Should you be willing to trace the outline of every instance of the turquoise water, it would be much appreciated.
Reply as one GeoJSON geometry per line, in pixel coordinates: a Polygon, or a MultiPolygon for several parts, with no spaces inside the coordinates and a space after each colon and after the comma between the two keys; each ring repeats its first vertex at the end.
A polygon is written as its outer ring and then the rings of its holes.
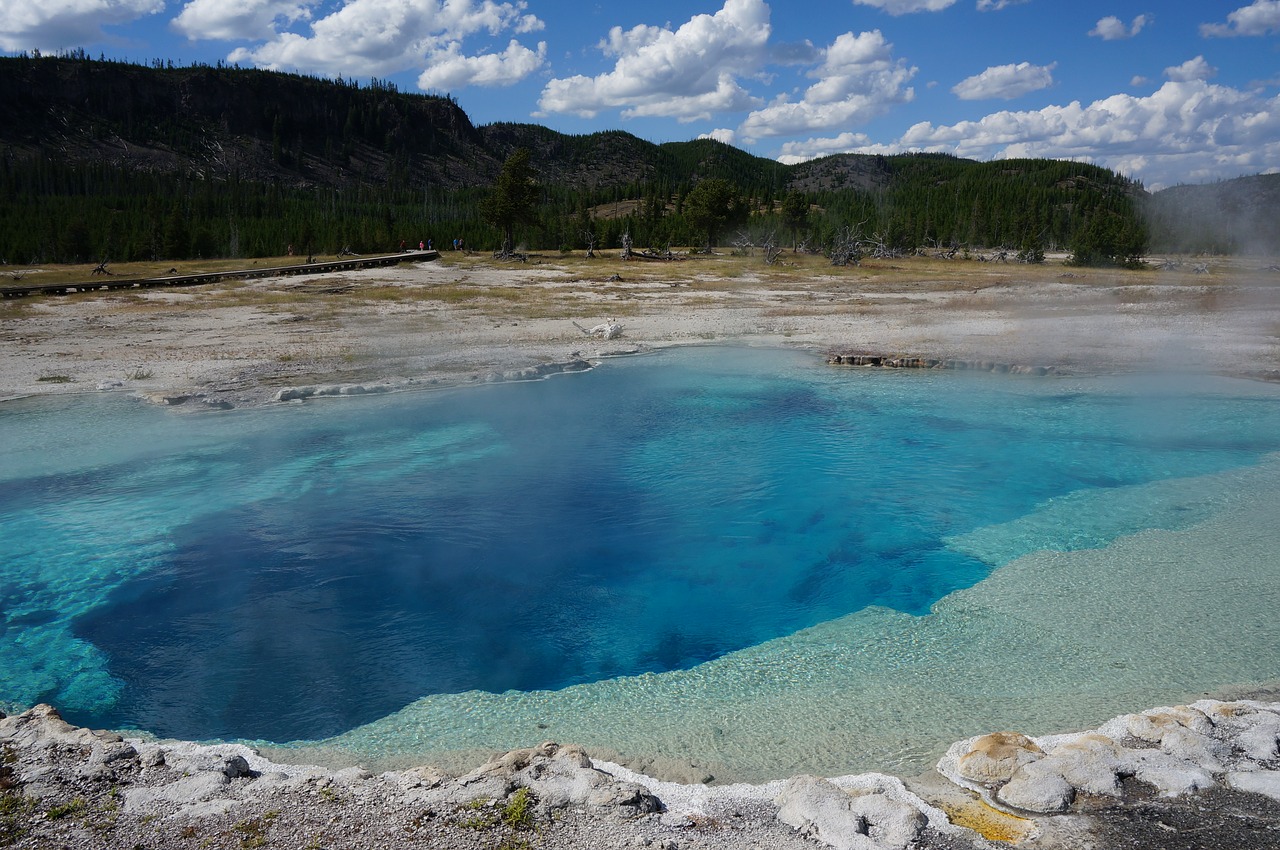
{"type": "Polygon", "coordinates": [[[914,766],[943,740],[984,731],[971,724],[1078,722],[1128,700],[1163,700],[1280,677],[1280,640],[1258,600],[1280,600],[1267,521],[1276,514],[1275,452],[1280,446],[1280,391],[1262,384],[1190,377],[1047,378],[834,369],[803,353],[714,348],[663,352],[552,381],[183,416],[115,396],[30,400],[0,405],[0,697],[17,706],[50,700],[75,722],[189,738],[291,742],[308,754],[341,750],[366,760],[425,757],[560,738],[632,755],[700,761],[724,775],[761,778],[793,771],[914,766]]]}

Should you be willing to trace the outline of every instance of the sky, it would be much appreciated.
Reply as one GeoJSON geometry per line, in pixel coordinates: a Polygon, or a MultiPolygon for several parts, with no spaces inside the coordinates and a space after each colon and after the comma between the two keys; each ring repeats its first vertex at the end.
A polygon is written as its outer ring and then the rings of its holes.
{"type": "Polygon", "coordinates": [[[839,152],[880,153],[939,151],[979,160],[1029,156],[1084,160],[1117,170],[1153,189],[1280,171],[1280,0],[812,0],[802,3],[773,0],[648,0],[635,5],[529,0],[0,0],[0,52],[86,50],[89,55],[140,62],[224,63],[367,81],[373,78],[394,82],[400,90],[452,95],[477,125],[503,121],[538,123],[569,134],[621,129],[656,143],[711,136],[760,156],[795,162],[839,152]]]}

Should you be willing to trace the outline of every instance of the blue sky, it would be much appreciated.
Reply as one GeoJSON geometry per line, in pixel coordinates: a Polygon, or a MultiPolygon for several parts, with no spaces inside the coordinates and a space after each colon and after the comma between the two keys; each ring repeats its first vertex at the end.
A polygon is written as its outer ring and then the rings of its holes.
{"type": "Polygon", "coordinates": [[[1021,156],[1085,159],[1120,171],[1154,188],[1280,171],[1280,0],[1138,0],[813,0],[802,4],[768,0],[709,0],[687,4],[657,0],[631,5],[504,0],[0,0],[0,51],[85,49],[90,54],[141,61],[218,62],[367,80],[392,79],[402,90],[452,94],[476,123],[529,120],[571,134],[618,128],[656,142],[712,136],[762,156],[790,162],[837,152],[943,151],[982,160],[1021,156]]]}

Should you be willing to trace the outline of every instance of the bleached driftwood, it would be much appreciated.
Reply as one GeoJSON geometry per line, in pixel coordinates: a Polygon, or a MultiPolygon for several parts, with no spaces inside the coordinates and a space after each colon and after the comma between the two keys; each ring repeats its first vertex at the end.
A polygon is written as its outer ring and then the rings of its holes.
{"type": "Polygon", "coordinates": [[[609,340],[615,339],[621,336],[623,331],[623,326],[614,320],[610,319],[589,329],[582,326],[575,321],[573,323],[576,327],[586,335],[595,338],[599,338],[609,340]]]}

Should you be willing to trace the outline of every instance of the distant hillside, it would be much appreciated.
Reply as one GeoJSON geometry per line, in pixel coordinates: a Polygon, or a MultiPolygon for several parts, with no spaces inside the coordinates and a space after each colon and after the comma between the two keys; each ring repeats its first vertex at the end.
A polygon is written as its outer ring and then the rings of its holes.
{"type": "Polygon", "coordinates": [[[442,98],[399,94],[392,90],[262,71],[213,67],[161,68],[84,60],[0,58],[0,109],[8,119],[0,123],[0,143],[8,159],[55,156],[67,163],[106,165],[143,172],[192,174],[215,179],[269,180],[298,185],[342,186],[405,179],[453,186],[472,185],[492,177],[500,163],[485,154],[480,134],[457,104],[442,98]]]}
{"type": "Polygon", "coordinates": [[[1280,173],[1245,177],[1206,185],[1180,185],[1157,192],[1149,200],[1146,206],[1153,246],[1159,250],[1193,253],[1236,253],[1273,256],[1280,254],[1280,173]]]}
{"type": "Polygon", "coordinates": [[[477,129],[452,99],[400,92],[376,81],[361,88],[354,82],[229,67],[150,67],[84,59],[0,57],[0,113],[11,118],[0,123],[0,147],[9,159],[56,156],[65,163],[104,164],[137,171],[192,174],[215,179],[265,180],[300,186],[344,187],[395,182],[408,186],[478,187],[490,184],[507,155],[520,146],[531,149],[536,170],[542,179],[583,189],[641,183],[659,176],[686,181],[702,176],[741,176],[752,170],[781,170],[783,166],[710,141],[660,146],[619,131],[571,137],[536,125],[500,123],[477,129]],[[721,165],[728,157],[735,161],[730,169],[721,165]]]}
{"type": "Polygon", "coordinates": [[[531,248],[581,248],[586,230],[605,248],[629,233],[638,247],[701,244],[706,237],[683,210],[684,199],[700,180],[727,180],[747,203],[745,230],[824,247],[850,227],[900,250],[947,245],[1066,248],[1086,233],[1140,238],[1134,202],[1142,193],[1135,184],[1096,166],[1046,160],[981,163],[942,155],[871,156],[844,154],[788,167],[709,139],[657,145],[618,130],[574,137],[532,124],[502,123],[476,127],[452,99],[404,93],[379,80],[366,84],[231,67],[146,67],[86,58],[0,57],[0,258],[18,262],[280,254],[289,245],[318,252],[383,250],[404,241],[462,239],[474,246],[493,245],[496,231],[480,215],[480,202],[512,151],[528,148],[543,198],[519,237],[531,248]],[[781,211],[788,194],[810,210],[802,220],[784,219],[781,211]],[[594,219],[590,211],[608,207],[613,216],[594,219]]]}

